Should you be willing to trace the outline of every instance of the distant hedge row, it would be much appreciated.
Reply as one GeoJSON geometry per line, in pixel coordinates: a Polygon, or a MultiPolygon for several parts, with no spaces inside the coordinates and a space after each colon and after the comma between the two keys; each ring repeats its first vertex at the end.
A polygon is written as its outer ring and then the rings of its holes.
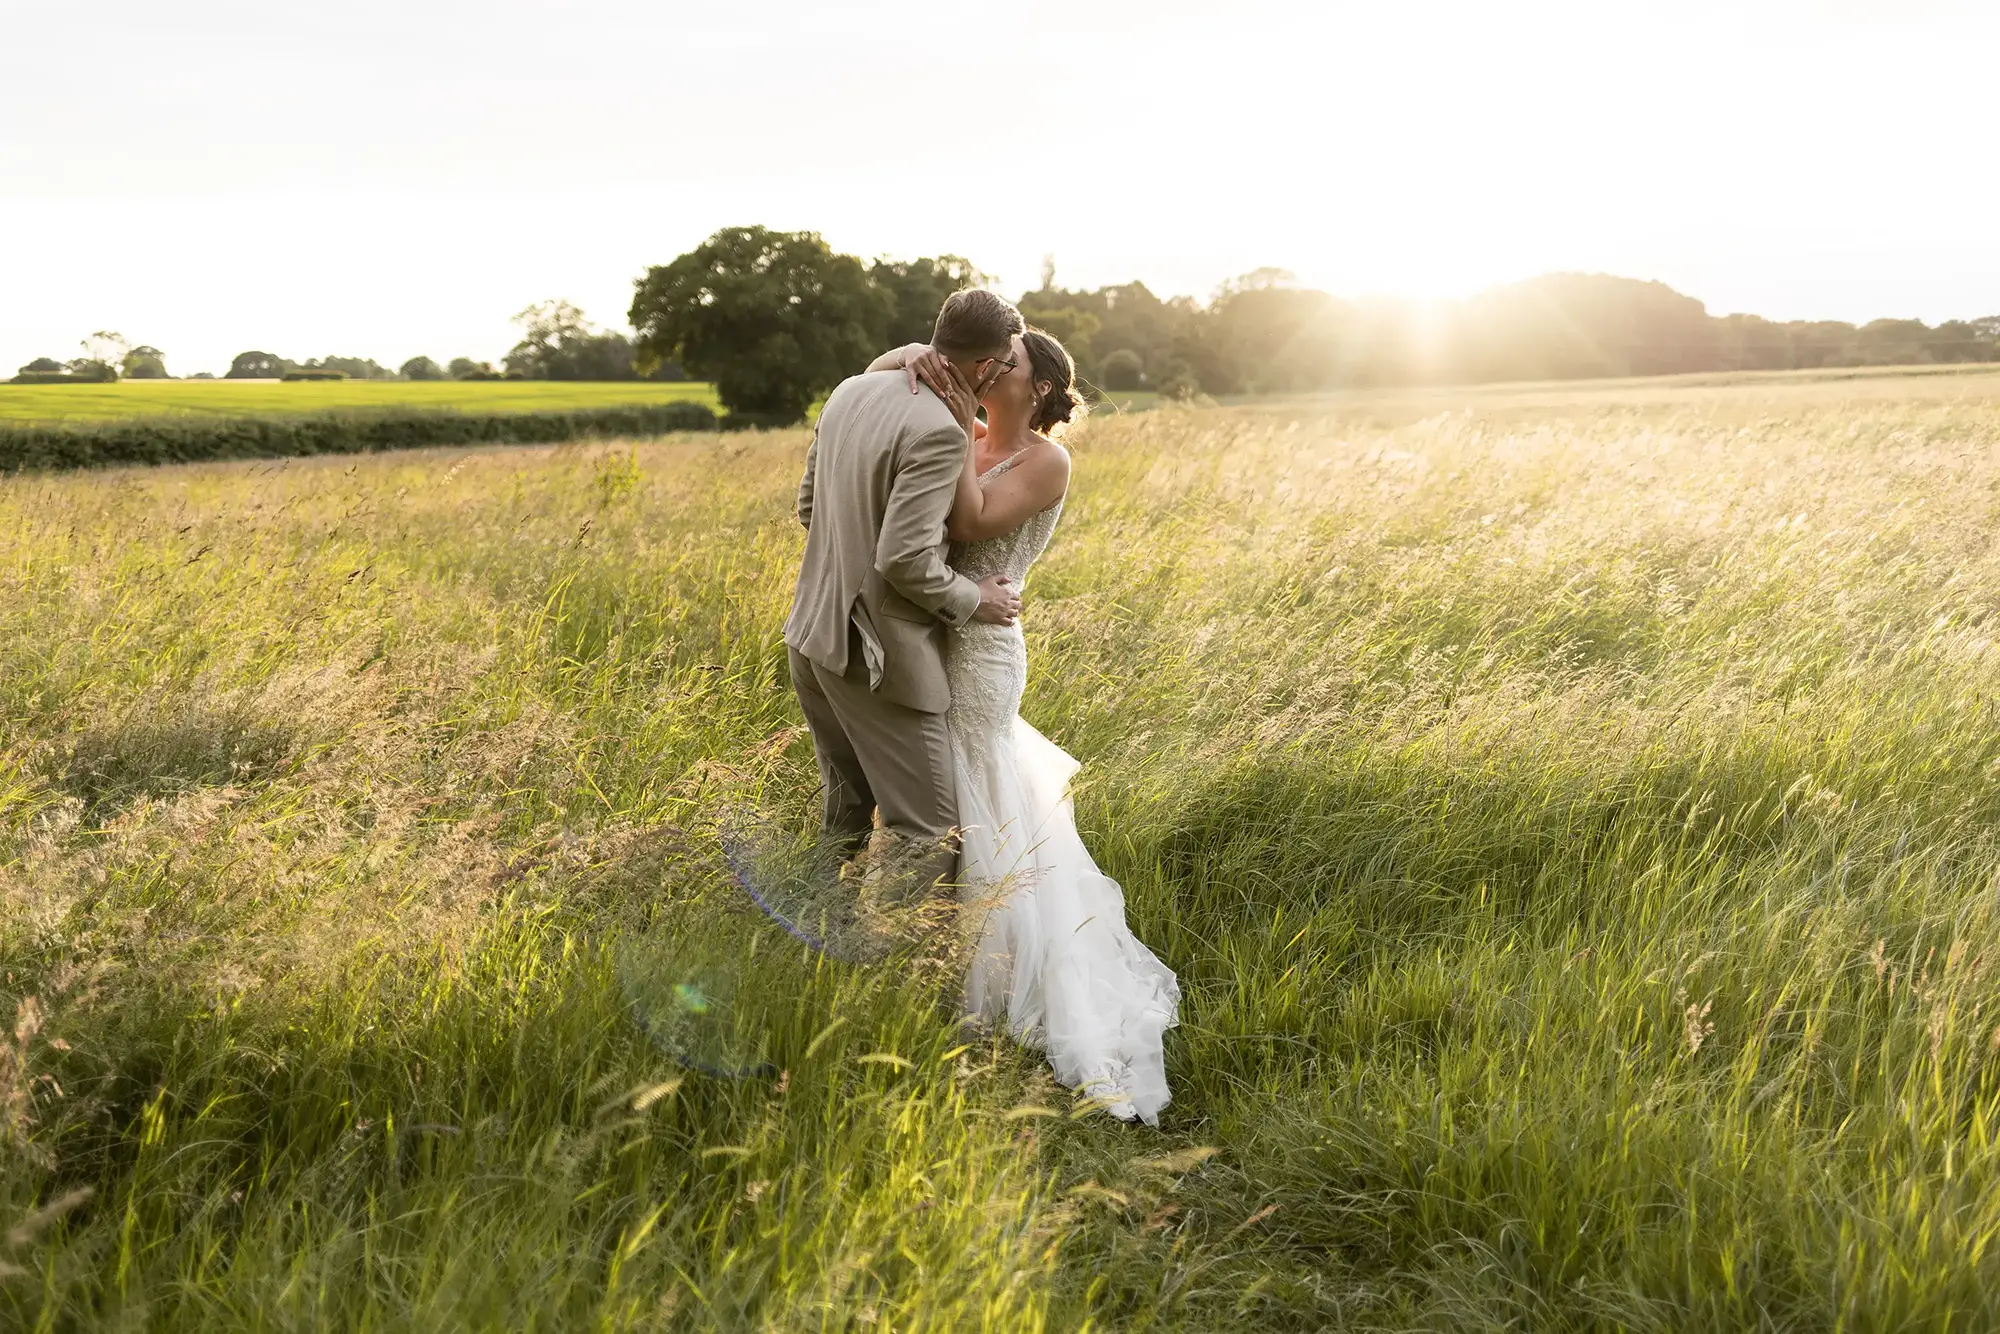
{"type": "Polygon", "coordinates": [[[399,411],[206,420],[166,417],[77,424],[0,426],[0,473],[144,464],[374,452],[449,445],[555,443],[580,438],[717,430],[718,418],[706,404],[683,400],[657,404],[561,411],[474,414],[444,411],[399,411]]]}
{"type": "Polygon", "coordinates": [[[24,371],[9,378],[8,383],[22,385],[83,384],[98,385],[115,382],[116,376],[84,374],[75,374],[68,371],[24,371]]]}

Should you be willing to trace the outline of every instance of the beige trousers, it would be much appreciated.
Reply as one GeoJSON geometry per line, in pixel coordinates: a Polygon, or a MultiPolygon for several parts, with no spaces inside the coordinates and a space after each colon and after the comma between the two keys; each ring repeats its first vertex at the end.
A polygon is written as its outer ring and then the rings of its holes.
{"type": "Polygon", "coordinates": [[[956,795],[949,734],[944,714],[919,711],[884,700],[871,689],[858,631],[851,628],[847,672],[835,673],[788,649],[793,685],[813,737],[823,788],[824,836],[839,843],[841,856],[853,856],[867,843],[877,808],[884,828],[895,835],[896,856],[910,858],[924,885],[953,880],[957,864],[956,795]]]}

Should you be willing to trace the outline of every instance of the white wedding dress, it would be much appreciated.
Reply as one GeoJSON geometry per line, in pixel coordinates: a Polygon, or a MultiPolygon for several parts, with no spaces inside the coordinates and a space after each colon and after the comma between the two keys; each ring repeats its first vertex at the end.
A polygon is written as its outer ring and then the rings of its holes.
{"type": "MultiPolygon", "coordinates": [[[[967,1015],[1004,1026],[1018,1041],[1044,1049],[1060,1083],[1102,1100],[1113,1114],[1154,1124],[1170,1099],[1162,1053],[1163,1032],[1177,1023],[1179,990],[1175,975],[1127,928],[1121,886],[1098,869],[1076,830],[1067,786],[1080,764],[1018,716],[1028,666],[1021,628],[973,622],[953,636],[945,659],[952,693],[949,718],[963,846],[960,869],[977,941],[966,983],[967,1015]]],[[[951,565],[972,579],[1005,573],[1019,586],[1055,531],[1060,501],[1005,536],[955,547],[951,565]]],[[[982,486],[1010,468],[1018,455],[1004,460],[979,478],[982,486]]]]}

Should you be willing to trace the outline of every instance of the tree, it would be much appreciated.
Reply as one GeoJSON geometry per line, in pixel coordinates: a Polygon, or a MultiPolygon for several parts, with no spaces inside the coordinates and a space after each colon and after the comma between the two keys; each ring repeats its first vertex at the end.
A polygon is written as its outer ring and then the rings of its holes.
{"type": "Polygon", "coordinates": [[[1790,336],[1785,326],[1748,314],[1731,314],[1718,320],[1718,342],[1722,364],[1729,369],[1754,370],[1790,369],[1793,364],[1793,350],[1790,336]]]}
{"type": "Polygon", "coordinates": [[[1805,368],[1856,364],[1859,359],[1856,328],[1851,324],[1839,321],[1791,321],[1782,325],[1791,351],[1790,368],[1805,368]]]}
{"type": "Polygon", "coordinates": [[[502,360],[509,371],[520,371],[532,378],[575,378],[570,376],[553,376],[549,373],[552,363],[564,362],[566,346],[588,336],[592,330],[581,310],[563,298],[534,304],[516,313],[510,320],[522,329],[522,337],[502,360]]]}
{"type": "Polygon", "coordinates": [[[961,256],[947,255],[906,261],[876,260],[869,268],[869,280],[888,297],[893,306],[878,338],[883,348],[929,340],[941,305],[957,290],[989,284],[993,280],[961,256]]]}
{"type": "Polygon", "coordinates": [[[164,362],[164,355],[160,350],[149,345],[143,345],[130,349],[122,359],[121,370],[128,379],[160,379],[169,378],[164,362]]]}
{"type": "Polygon", "coordinates": [[[290,363],[274,354],[260,351],[247,351],[236,356],[224,378],[279,378],[287,370],[292,368],[290,363]]]}
{"type": "Polygon", "coordinates": [[[636,380],[632,345],[624,335],[613,331],[596,332],[580,309],[565,300],[552,300],[533,305],[516,314],[512,320],[524,331],[521,339],[503,360],[510,374],[519,373],[527,378],[574,381],[636,380]]]}
{"type": "Polygon", "coordinates": [[[551,378],[585,381],[622,381],[638,379],[633,345],[625,335],[616,331],[600,331],[579,339],[564,349],[566,355],[551,371],[551,378]]]}
{"type": "Polygon", "coordinates": [[[63,371],[64,367],[62,363],[47,357],[39,357],[18,368],[20,374],[36,374],[57,373],[63,371]]]}
{"type": "Polygon", "coordinates": [[[84,359],[116,367],[122,364],[131,349],[123,335],[115,331],[99,330],[79,342],[85,353],[84,359]]]}
{"type": "Polygon", "coordinates": [[[1143,284],[1136,282],[1084,292],[1047,287],[1024,295],[1018,304],[1027,320],[1063,341],[1085,380],[1102,381],[1105,375],[1094,348],[1127,349],[1140,359],[1144,377],[1157,383],[1173,368],[1197,359],[1190,345],[1196,341],[1202,311],[1186,297],[1163,302],[1143,284]]]}
{"type": "Polygon", "coordinates": [[[1295,275],[1289,271],[1278,267],[1265,266],[1226,281],[1217,289],[1211,304],[1220,304],[1229,298],[1244,292],[1293,288],[1297,285],[1295,275]]]}
{"type": "Polygon", "coordinates": [[[1170,362],[1155,381],[1155,387],[1162,397],[1174,400],[1187,400],[1195,397],[1202,391],[1199,381],[1191,368],[1182,363],[1170,362]]]}
{"type": "Polygon", "coordinates": [[[1931,330],[1919,320],[1901,319],[1878,319],[1860,327],[1857,339],[1864,364],[1917,364],[1933,361],[1929,346],[1931,330]]]}
{"type": "Polygon", "coordinates": [[[114,382],[119,378],[117,368],[110,363],[86,357],[80,357],[64,363],[63,370],[74,379],[108,383],[114,382]]]}
{"type": "Polygon", "coordinates": [[[1349,306],[1324,292],[1272,284],[1246,283],[1226,287],[1210,309],[1212,349],[1210,370],[1203,387],[1214,393],[1240,389],[1252,393],[1291,392],[1321,389],[1338,383],[1338,369],[1350,342],[1349,306]]]}
{"type": "Polygon", "coordinates": [[[1191,303],[1164,302],[1150,291],[1143,283],[1136,282],[1101,289],[1105,307],[1100,319],[1101,332],[1094,341],[1099,346],[1124,347],[1134,350],[1142,357],[1146,378],[1157,384],[1166,382],[1182,359],[1178,347],[1184,326],[1197,312],[1191,303]]]}
{"type": "Polygon", "coordinates": [[[1701,302],[1661,284],[1599,274],[1555,273],[1483,292],[1464,304],[1458,312],[1455,377],[1472,380],[1520,380],[1668,374],[1716,368],[1721,359],[1716,325],[1701,302]]]}
{"type": "Polygon", "coordinates": [[[452,379],[459,380],[474,378],[492,378],[495,374],[490,363],[460,356],[451,360],[446,371],[452,379]]]}
{"type": "Polygon", "coordinates": [[[1064,307],[1060,309],[1041,311],[1036,325],[1057,338],[1080,367],[1095,367],[1094,340],[1102,325],[1102,319],[1098,314],[1074,307],[1064,307]]]}
{"type": "Polygon", "coordinates": [[[119,367],[130,349],[122,335],[112,331],[97,331],[79,342],[85,355],[63,364],[62,368],[75,378],[94,381],[111,382],[119,378],[119,367]]]}
{"type": "Polygon", "coordinates": [[[1067,293],[1058,291],[1030,293],[1022,298],[1019,307],[1029,324],[1054,336],[1069,353],[1081,377],[1094,382],[1101,374],[1093,351],[1093,339],[1102,325],[1101,314],[1087,307],[1095,303],[1101,310],[1102,304],[1095,294],[1067,293]],[[1063,299],[1072,297],[1082,299],[1076,305],[1063,299]]]}
{"type": "Polygon", "coordinates": [[[349,378],[364,379],[388,379],[394,377],[389,370],[369,358],[330,355],[323,358],[310,358],[298,367],[288,367],[288,369],[299,369],[336,371],[349,378]]]}
{"type": "Polygon", "coordinates": [[[416,356],[403,363],[398,373],[403,379],[411,381],[436,381],[444,378],[444,373],[434,361],[426,356],[416,356]]]}
{"type": "Polygon", "coordinates": [[[781,425],[800,421],[812,400],[861,368],[880,347],[894,308],[893,297],[871,282],[859,259],[834,253],[816,232],[781,233],[755,226],[724,229],[668,265],[651,267],[639,281],[628,319],[638,334],[639,369],[646,374],[662,359],[675,359],[694,376],[714,381],[721,402],[733,412],[781,425]]]}
{"type": "Polygon", "coordinates": [[[1098,369],[1098,380],[1104,388],[1119,391],[1139,390],[1144,385],[1143,363],[1139,355],[1128,348],[1120,348],[1105,357],[1098,369]]]}
{"type": "Polygon", "coordinates": [[[1989,340],[1981,339],[1975,321],[1949,320],[1942,323],[1931,331],[1928,343],[1934,359],[1940,362],[1976,362],[1991,359],[1998,351],[1989,340]]]}

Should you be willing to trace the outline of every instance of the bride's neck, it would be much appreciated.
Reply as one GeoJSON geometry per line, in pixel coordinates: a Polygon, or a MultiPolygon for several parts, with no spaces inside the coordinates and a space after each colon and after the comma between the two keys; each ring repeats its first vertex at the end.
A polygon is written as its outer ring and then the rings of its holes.
{"type": "Polygon", "coordinates": [[[996,410],[989,408],[987,418],[987,441],[989,445],[1004,445],[1010,447],[1025,446],[1033,438],[1025,414],[1016,414],[1006,409],[996,410]]]}

